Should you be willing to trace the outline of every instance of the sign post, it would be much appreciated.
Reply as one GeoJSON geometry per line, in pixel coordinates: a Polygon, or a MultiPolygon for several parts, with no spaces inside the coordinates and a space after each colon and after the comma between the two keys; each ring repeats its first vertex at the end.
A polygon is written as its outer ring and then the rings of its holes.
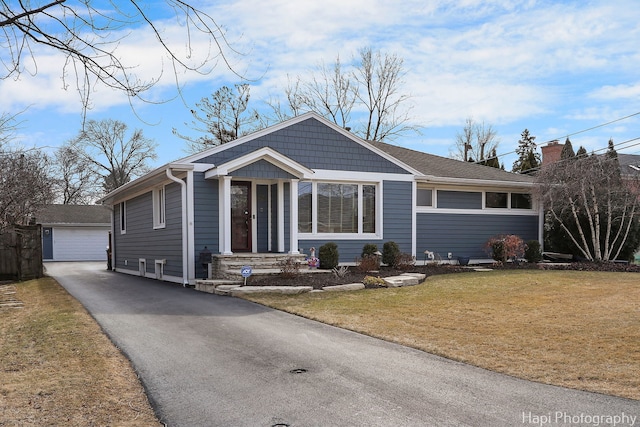
{"type": "Polygon", "coordinates": [[[244,286],[246,286],[247,279],[252,273],[252,268],[249,266],[242,266],[241,270],[241,274],[244,279],[244,286]]]}

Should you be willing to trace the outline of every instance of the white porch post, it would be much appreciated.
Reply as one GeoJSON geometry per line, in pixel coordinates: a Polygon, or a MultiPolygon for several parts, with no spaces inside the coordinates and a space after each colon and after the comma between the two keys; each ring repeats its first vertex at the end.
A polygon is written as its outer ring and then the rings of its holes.
{"type": "Polygon", "coordinates": [[[283,181],[279,180],[277,184],[277,210],[278,230],[277,228],[278,236],[277,249],[280,253],[284,252],[285,248],[284,217],[284,185],[283,181]]]}
{"type": "Polygon", "coordinates": [[[219,178],[219,244],[219,252],[224,255],[232,255],[231,246],[231,176],[223,176],[219,178]]]}
{"type": "Polygon", "coordinates": [[[299,179],[292,179],[290,182],[290,249],[289,253],[293,255],[299,254],[298,241],[298,187],[299,179]]]}

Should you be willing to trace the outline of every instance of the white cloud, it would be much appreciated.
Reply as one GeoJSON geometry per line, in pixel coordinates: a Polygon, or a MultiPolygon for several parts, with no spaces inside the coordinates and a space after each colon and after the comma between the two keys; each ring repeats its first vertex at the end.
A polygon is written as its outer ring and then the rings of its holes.
{"type": "Polygon", "coordinates": [[[589,95],[590,97],[599,100],[630,100],[637,101],[640,97],[640,82],[636,82],[629,84],[609,85],[601,87],[593,91],[589,95]]]}
{"type": "MultiPolygon", "coordinates": [[[[264,101],[271,95],[281,95],[287,83],[287,76],[307,75],[321,60],[330,65],[339,54],[345,64],[360,48],[368,46],[403,57],[406,71],[405,92],[412,96],[412,116],[429,131],[415,141],[439,148],[448,147],[467,116],[491,124],[502,132],[505,149],[516,142],[524,127],[537,129],[541,138],[556,137],[640,111],[640,83],[637,78],[640,9],[633,0],[583,2],[578,0],[562,2],[527,0],[453,0],[389,2],[382,0],[325,0],[293,1],[221,0],[208,2],[207,11],[226,30],[230,47],[225,52],[235,71],[251,80],[253,101],[264,101]]],[[[19,81],[0,80],[0,108],[7,112],[28,104],[45,111],[80,112],[81,104],[72,85],[67,91],[61,90],[62,57],[37,52],[38,74],[34,77],[25,74],[19,81]]],[[[144,82],[159,78],[157,86],[145,95],[155,102],[176,96],[176,77],[166,54],[148,29],[134,28],[120,44],[118,54],[144,82]]],[[[193,102],[221,87],[241,80],[219,59],[211,73],[203,75],[178,71],[178,78],[193,102]]],[[[156,21],[170,47],[183,54],[193,53],[190,64],[196,65],[216,49],[208,40],[192,31],[192,52],[185,42],[185,27],[171,20],[156,21]]],[[[93,113],[108,114],[111,108],[129,109],[125,95],[98,87],[92,98],[93,113]]],[[[620,136],[633,130],[627,121],[606,131],[620,136]]],[[[168,118],[162,109],[156,121],[176,119],[177,113],[168,118]]],[[[136,108],[153,109],[135,101],[136,108]]],[[[184,108],[177,101],[172,108],[184,108]]]]}

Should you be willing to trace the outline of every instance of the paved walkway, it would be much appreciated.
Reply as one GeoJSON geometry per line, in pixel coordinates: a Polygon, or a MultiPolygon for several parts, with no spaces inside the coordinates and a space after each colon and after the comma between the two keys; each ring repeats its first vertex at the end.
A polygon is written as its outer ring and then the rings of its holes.
{"type": "MultiPolygon", "coordinates": [[[[434,356],[415,350],[266,308],[241,299],[218,296],[171,284],[105,271],[103,263],[52,263],[46,265],[48,273],[53,276],[90,311],[110,337],[130,359],[140,376],[161,419],[170,426],[525,426],[597,425],[575,417],[635,416],[636,425],[640,425],[640,402],[528,382],[434,356]]],[[[599,417],[601,426],[612,425],[614,417],[609,424],[599,417]]]]}

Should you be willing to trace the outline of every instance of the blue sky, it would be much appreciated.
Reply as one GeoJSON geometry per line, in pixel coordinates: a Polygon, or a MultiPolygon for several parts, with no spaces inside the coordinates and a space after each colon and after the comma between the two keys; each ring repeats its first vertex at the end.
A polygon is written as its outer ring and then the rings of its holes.
{"type": "MultiPolygon", "coordinates": [[[[405,74],[402,92],[409,95],[413,124],[421,128],[421,133],[394,140],[394,144],[448,157],[454,150],[455,135],[461,131],[467,117],[492,126],[498,133],[501,160],[509,171],[516,156],[512,154],[522,131],[527,128],[540,144],[628,116],[632,117],[570,137],[575,148],[583,144],[589,151],[604,148],[611,137],[621,152],[640,154],[640,140],[624,143],[640,136],[640,91],[640,8],[635,0],[598,1],[474,0],[388,1],[366,0],[336,0],[310,1],[272,0],[268,2],[255,0],[211,1],[193,1],[212,16],[227,30],[227,38],[234,50],[225,51],[236,71],[250,79],[253,108],[264,109],[266,99],[282,96],[289,76],[306,75],[321,63],[331,64],[338,55],[346,63],[364,46],[403,57],[405,74]]],[[[159,144],[157,166],[186,156],[186,143],[172,134],[172,127],[186,132],[185,122],[191,122],[190,108],[220,87],[240,82],[237,76],[220,64],[207,75],[179,73],[182,95],[177,97],[175,79],[150,31],[134,27],[120,45],[118,54],[135,67],[137,75],[149,79],[161,77],[158,83],[145,97],[166,103],[136,103],[133,112],[125,96],[97,86],[88,119],[114,118],[142,131],[159,144]]],[[[18,79],[0,80],[0,112],[20,114],[19,142],[26,147],[37,146],[52,150],[76,135],[82,124],[81,103],[74,89],[62,90],[62,57],[49,52],[36,50],[37,75],[24,74],[18,79]]],[[[145,2],[163,32],[180,50],[184,29],[169,21],[161,2],[145,2]]],[[[204,40],[194,40],[197,52],[209,49],[204,40]]]]}

